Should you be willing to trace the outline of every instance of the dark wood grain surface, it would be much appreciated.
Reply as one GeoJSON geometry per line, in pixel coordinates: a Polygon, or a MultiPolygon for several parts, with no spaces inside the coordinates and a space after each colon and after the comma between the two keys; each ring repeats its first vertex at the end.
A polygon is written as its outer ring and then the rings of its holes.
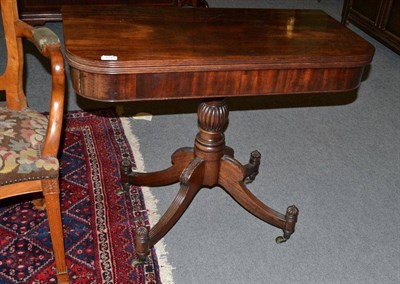
{"type": "Polygon", "coordinates": [[[149,8],[119,5],[100,8],[96,6],[64,7],[63,16],[66,57],[71,67],[74,87],[79,94],[94,99],[112,101],[205,97],[315,92],[342,91],[356,88],[359,84],[364,67],[371,62],[374,50],[370,44],[323,12],[318,10],[231,9],[179,9],[172,7],[149,8]],[[112,56],[115,60],[101,60],[103,55],[112,56]]]}
{"type": "Polygon", "coordinates": [[[198,131],[193,148],[180,148],[171,156],[172,166],[159,172],[141,173],[133,171],[130,160],[123,160],[121,168],[121,178],[124,185],[159,186],[179,182],[180,188],[174,200],[156,225],[150,229],[143,226],[135,228],[135,248],[139,261],[144,260],[152,247],[175,225],[201,188],[220,186],[242,206],[256,217],[282,230],[284,234],[275,240],[279,243],[287,241],[294,232],[299,210],[293,205],[288,207],[285,214],[275,211],[260,200],[246,187],[245,182],[254,180],[259,171],[261,154],[253,150],[248,164],[244,165],[234,158],[234,150],[226,146],[224,133],[229,119],[226,101],[217,97],[343,91],[358,87],[364,69],[372,60],[374,49],[371,45],[321,11],[241,9],[211,9],[139,8],[124,6],[102,7],[65,8],[63,12],[66,55],[71,67],[73,86],[80,95],[97,100],[120,101],[148,100],[178,98],[213,98],[200,103],[198,110],[198,131]]]}
{"type": "Polygon", "coordinates": [[[388,0],[345,0],[343,4],[342,19],[343,24],[350,22],[355,25],[387,46],[400,55],[400,1],[388,0]]]}
{"type": "Polygon", "coordinates": [[[204,0],[132,0],[58,0],[56,1],[52,0],[18,0],[18,8],[21,19],[35,25],[43,25],[49,21],[62,21],[61,10],[62,6],[67,5],[76,5],[74,6],[86,5],[125,4],[140,6],[185,6],[204,7],[208,7],[208,3],[204,0]]]}

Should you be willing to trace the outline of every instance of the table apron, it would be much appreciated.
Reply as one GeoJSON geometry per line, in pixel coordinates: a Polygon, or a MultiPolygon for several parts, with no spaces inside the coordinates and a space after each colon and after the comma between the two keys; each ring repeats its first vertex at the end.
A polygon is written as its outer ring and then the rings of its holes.
{"type": "Polygon", "coordinates": [[[71,67],[71,75],[74,89],[81,96],[100,101],[131,101],[177,99],[204,98],[219,97],[242,96],[283,94],[330,92],[347,91],[357,88],[361,81],[364,67],[338,68],[320,68],[286,69],[252,70],[224,71],[193,72],[150,73],[128,74],[104,74],[85,72],[71,67]]]}

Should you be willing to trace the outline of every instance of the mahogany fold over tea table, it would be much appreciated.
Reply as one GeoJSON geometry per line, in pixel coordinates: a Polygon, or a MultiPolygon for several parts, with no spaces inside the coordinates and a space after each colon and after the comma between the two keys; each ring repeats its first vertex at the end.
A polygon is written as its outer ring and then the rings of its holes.
{"type": "Polygon", "coordinates": [[[175,199],[157,224],[151,229],[144,227],[136,228],[136,251],[140,259],[144,259],[152,246],[160,240],[175,224],[201,188],[220,186],[247,210],[262,220],[283,230],[283,236],[276,238],[278,242],[286,241],[294,231],[299,210],[294,206],[288,207],[285,214],[279,213],[265,205],[248,190],[245,183],[253,180],[259,171],[260,155],[256,150],[252,153],[248,164],[243,165],[234,158],[234,151],[225,145],[224,133],[228,120],[228,109],[224,98],[232,96],[247,96],[281,94],[338,92],[352,90],[359,86],[364,69],[372,60],[374,48],[367,42],[323,12],[316,10],[232,9],[186,9],[158,7],[144,8],[129,6],[71,6],[62,8],[66,57],[70,65],[74,89],[81,96],[96,100],[117,102],[130,101],[203,98],[198,110],[199,132],[195,139],[194,148],[180,148],[172,156],[172,166],[159,172],[143,173],[133,171],[131,161],[122,160],[121,173],[122,183],[146,186],[159,186],[180,182],[180,188],[175,199]]]}

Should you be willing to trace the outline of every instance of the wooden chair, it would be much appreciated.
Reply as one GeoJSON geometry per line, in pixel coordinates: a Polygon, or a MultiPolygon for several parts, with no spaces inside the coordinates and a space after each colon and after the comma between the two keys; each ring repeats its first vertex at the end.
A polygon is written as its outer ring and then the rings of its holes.
{"type": "Polygon", "coordinates": [[[65,258],[63,232],[61,216],[58,173],[59,169],[57,154],[59,147],[63,113],[65,83],[64,60],[61,52],[59,39],[53,32],[46,28],[34,28],[18,19],[18,14],[16,0],[0,0],[7,53],[7,65],[5,71],[0,77],[0,90],[5,92],[6,103],[0,107],[0,199],[32,193],[42,193],[44,197],[56,266],[58,283],[69,283],[65,258]],[[23,88],[23,56],[22,37],[32,41],[39,50],[41,54],[50,59],[52,76],[52,91],[51,89],[49,116],[43,115],[27,107],[27,100],[23,88]]]}

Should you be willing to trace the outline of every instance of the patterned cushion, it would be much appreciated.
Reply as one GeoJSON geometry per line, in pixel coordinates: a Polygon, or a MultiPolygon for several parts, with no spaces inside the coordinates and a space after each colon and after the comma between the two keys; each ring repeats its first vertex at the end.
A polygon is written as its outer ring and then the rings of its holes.
{"type": "Polygon", "coordinates": [[[54,178],[58,177],[58,171],[59,167],[58,160],[54,157],[41,157],[41,148],[45,137],[48,120],[46,116],[27,108],[22,111],[12,111],[8,110],[4,107],[0,107],[0,185],[9,184],[29,180],[54,178]]]}

